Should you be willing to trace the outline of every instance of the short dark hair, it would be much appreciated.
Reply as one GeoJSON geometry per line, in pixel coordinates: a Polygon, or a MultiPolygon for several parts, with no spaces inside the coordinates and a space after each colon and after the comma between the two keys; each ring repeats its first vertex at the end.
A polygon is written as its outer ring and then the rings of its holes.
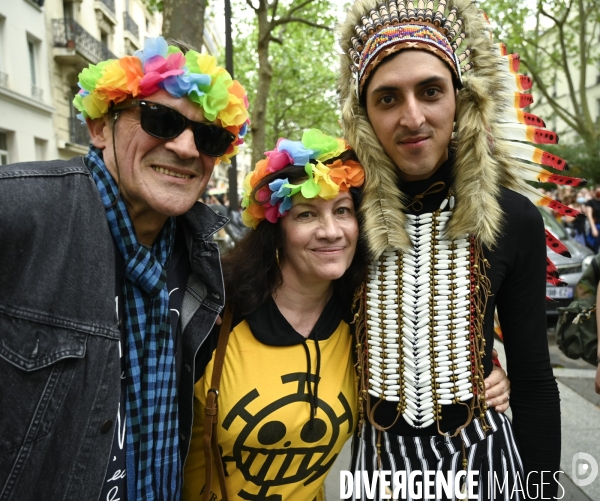
{"type": "MultiPolygon", "coordinates": [[[[279,220],[275,223],[263,220],[239,242],[222,258],[224,280],[227,299],[236,315],[244,316],[254,311],[266,302],[283,281],[280,266],[285,260],[283,252],[283,234],[279,220]],[[279,265],[276,256],[279,251],[279,265]]],[[[359,235],[355,254],[350,266],[341,278],[333,281],[335,291],[346,305],[350,306],[355,290],[365,279],[368,262],[367,247],[359,235]]],[[[303,166],[289,166],[267,176],[255,187],[251,196],[256,200],[256,191],[276,179],[287,178],[294,184],[307,177],[303,166]]],[[[350,193],[358,213],[362,190],[357,188],[351,188],[350,193]]],[[[338,158],[345,160],[356,158],[353,152],[347,152],[338,158]]]]}

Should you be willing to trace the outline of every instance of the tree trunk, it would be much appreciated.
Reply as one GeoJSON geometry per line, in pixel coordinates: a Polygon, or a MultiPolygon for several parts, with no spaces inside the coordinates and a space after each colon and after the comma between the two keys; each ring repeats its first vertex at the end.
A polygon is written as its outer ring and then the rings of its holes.
{"type": "Polygon", "coordinates": [[[207,0],[164,0],[162,33],[166,39],[174,39],[183,41],[191,45],[199,52],[203,45],[204,21],[207,0]]]}
{"type": "Polygon", "coordinates": [[[264,155],[265,149],[267,101],[270,89],[273,74],[272,67],[269,60],[269,46],[272,27],[268,17],[268,6],[266,0],[260,0],[260,6],[256,11],[258,19],[259,32],[258,33],[258,52],[259,68],[257,90],[251,117],[252,153],[252,168],[264,155]]]}
{"type": "Polygon", "coordinates": [[[587,89],[587,65],[590,54],[588,53],[587,46],[588,37],[596,36],[588,33],[588,21],[585,6],[583,0],[578,0],[579,30],[579,50],[580,54],[579,75],[579,93],[581,104],[582,116],[581,118],[585,132],[582,136],[586,144],[592,146],[595,142],[595,124],[592,118],[588,100],[587,89]]]}

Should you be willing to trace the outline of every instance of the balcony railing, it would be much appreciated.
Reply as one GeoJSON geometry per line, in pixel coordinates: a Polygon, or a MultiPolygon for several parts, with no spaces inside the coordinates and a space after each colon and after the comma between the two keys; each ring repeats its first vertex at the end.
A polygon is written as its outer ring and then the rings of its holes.
{"type": "Polygon", "coordinates": [[[0,71],[0,87],[7,87],[8,85],[8,74],[0,71]]]}
{"type": "Polygon", "coordinates": [[[75,21],[71,19],[53,19],[52,23],[54,47],[61,47],[70,49],[74,49],[94,64],[107,59],[116,59],[116,57],[106,46],[96,39],[86,31],[75,21]]]}
{"type": "Polygon", "coordinates": [[[128,13],[129,12],[123,12],[124,28],[124,29],[128,31],[132,34],[137,38],[139,38],[139,28],[137,24],[131,17],[128,13]]]}
{"type": "Polygon", "coordinates": [[[69,118],[70,134],[70,142],[87,147],[90,143],[90,139],[88,130],[85,124],[80,121],[79,118],[73,116],[69,118]]]}
{"type": "Polygon", "coordinates": [[[42,101],[43,99],[43,89],[39,87],[32,83],[31,88],[31,94],[34,99],[38,101],[42,101]]]}
{"type": "Polygon", "coordinates": [[[114,0],[98,0],[102,3],[114,14],[115,12],[115,5],[114,0]]]}

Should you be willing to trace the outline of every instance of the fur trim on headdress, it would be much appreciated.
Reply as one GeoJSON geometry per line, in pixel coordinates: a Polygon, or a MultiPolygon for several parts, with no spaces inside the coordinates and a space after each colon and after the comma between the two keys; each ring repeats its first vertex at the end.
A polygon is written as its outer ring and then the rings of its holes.
{"type": "MultiPolygon", "coordinates": [[[[504,104],[498,104],[492,96],[505,95],[506,89],[496,89],[502,79],[493,77],[499,71],[502,63],[501,56],[494,48],[485,27],[483,16],[471,0],[457,0],[449,4],[448,8],[456,6],[468,34],[467,45],[476,49],[469,59],[475,68],[462,77],[464,86],[457,99],[457,117],[456,134],[458,146],[454,170],[455,178],[454,191],[457,201],[455,212],[448,228],[449,238],[457,238],[469,232],[487,246],[494,245],[501,229],[502,212],[497,201],[499,181],[498,165],[491,153],[493,142],[492,118],[504,104]],[[481,134],[487,130],[489,134],[481,134]]],[[[370,124],[364,107],[360,105],[355,91],[356,81],[349,57],[344,55],[342,59],[340,94],[342,105],[342,125],[346,138],[355,150],[367,173],[362,204],[363,230],[373,256],[377,257],[390,247],[402,250],[410,249],[410,241],[406,233],[401,192],[398,187],[398,169],[383,150],[370,124]]],[[[350,48],[350,39],[355,33],[354,27],[367,12],[378,7],[380,0],[358,0],[352,7],[346,20],[341,27],[341,46],[346,54],[350,48]]]]}
{"type": "Polygon", "coordinates": [[[463,87],[458,93],[456,108],[457,118],[455,127],[457,147],[454,169],[455,182],[453,187],[457,202],[455,212],[448,225],[448,235],[453,239],[467,232],[473,235],[485,245],[491,248],[496,242],[501,230],[503,215],[497,199],[503,177],[499,171],[499,166],[493,151],[496,134],[494,119],[507,104],[503,101],[509,90],[502,87],[503,80],[500,76],[502,61],[500,54],[494,48],[482,14],[471,0],[458,0],[452,3],[458,8],[468,35],[466,42],[474,50],[469,59],[474,68],[463,76],[463,87]]]}
{"type": "MultiPolygon", "coordinates": [[[[534,102],[531,94],[521,93],[531,88],[532,78],[517,73],[519,68],[519,54],[507,54],[504,44],[493,44],[488,20],[472,0],[438,0],[435,12],[433,0],[414,6],[414,2],[401,0],[358,0],[351,8],[341,28],[341,46],[344,51],[339,85],[342,108],[342,125],[347,140],[354,149],[365,170],[366,179],[361,210],[364,234],[373,258],[378,258],[387,249],[409,250],[411,244],[405,229],[403,195],[398,187],[398,168],[385,153],[372,128],[364,107],[360,105],[356,90],[358,70],[365,44],[373,34],[391,24],[418,22],[434,23],[443,29],[451,43],[462,78],[462,86],[458,92],[456,105],[454,182],[453,189],[457,204],[446,231],[450,239],[459,239],[468,233],[490,249],[497,243],[502,231],[503,215],[497,199],[501,185],[524,195],[537,205],[547,207],[562,215],[576,217],[580,212],[544,195],[526,182],[533,181],[579,186],[585,184],[585,180],[554,174],[547,167],[565,171],[568,167],[564,160],[526,143],[555,144],[559,136],[545,128],[544,122],[539,117],[519,110],[534,102]]],[[[567,249],[547,231],[547,243],[551,250],[569,256],[567,249]]],[[[554,285],[558,275],[549,267],[547,280],[554,285]]]]}

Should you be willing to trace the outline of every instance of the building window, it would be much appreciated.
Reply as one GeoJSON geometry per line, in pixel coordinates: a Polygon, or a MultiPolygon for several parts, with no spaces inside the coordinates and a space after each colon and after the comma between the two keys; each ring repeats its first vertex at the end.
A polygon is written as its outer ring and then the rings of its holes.
{"type": "Polygon", "coordinates": [[[37,84],[37,72],[36,63],[37,63],[36,59],[35,46],[32,41],[28,40],[28,44],[29,58],[30,65],[31,81],[33,85],[37,84]]]}
{"type": "Polygon", "coordinates": [[[28,47],[29,63],[30,67],[31,85],[31,94],[34,99],[39,100],[43,100],[43,91],[40,85],[39,79],[38,60],[38,54],[39,42],[29,37],[27,41],[28,47]]]}
{"type": "Polygon", "coordinates": [[[3,132],[0,132],[0,165],[8,165],[9,161],[8,140],[7,134],[3,132]]]}
{"type": "Polygon", "coordinates": [[[41,161],[46,160],[46,156],[47,142],[46,140],[38,138],[35,138],[35,149],[36,159],[37,161],[41,161]]]}
{"type": "Polygon", "coordinates": [[[64,17],[66,19],[70,19],[75,20],[75,12],[74,3],[72,2],[63,1],[63,5],[64,17]]]}

